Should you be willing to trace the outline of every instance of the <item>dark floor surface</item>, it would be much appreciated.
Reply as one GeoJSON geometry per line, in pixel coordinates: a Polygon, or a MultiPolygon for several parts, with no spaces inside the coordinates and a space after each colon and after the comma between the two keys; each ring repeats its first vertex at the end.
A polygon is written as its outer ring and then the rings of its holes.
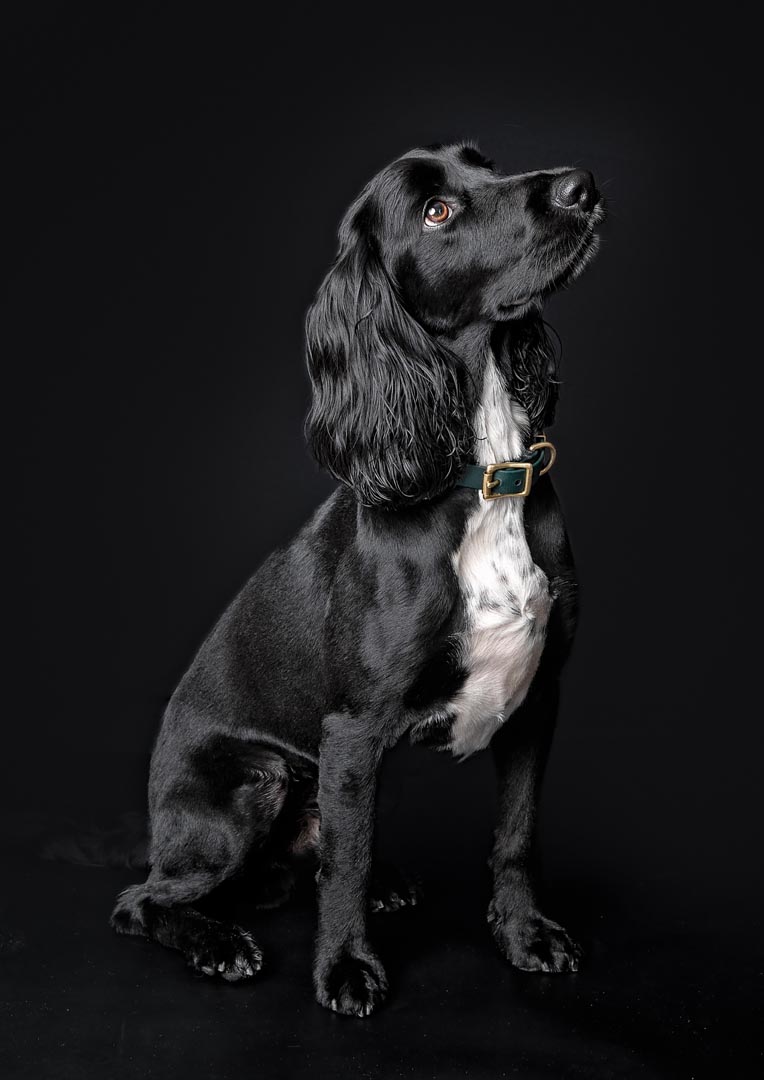
{"type": "MultiPolygon", "coordinates": [[[[740,885],[717,873],[709,889],[690,887],[685,866],[642,869],[640,851],[627,855],[612,844],[614,823],[603,813],[599,835],[573,846],[558,804],[544,820],[547,910],[574,931],[587,947],[587,965],[575,976],[522,975],[496,956],[484,920],[488,884],[485,867],[491,812],[486,756],[457,767],[437,756],[407,752],[400,757],[383,799],[380,830],[424,879],[425,903],[413,911],[375,917],[375,934],[392,982],[390,1002],[365,1022],[339,1017],[320,1008],[313,999],[309,961],[315,917],[313,899],[305,892],[285,910],[254,912],[243,895],[233,902],[238,920],[254,928],[268,966],[253,984],[233,986],[194,977],[177,955],[140,940],[117,938],[106,923],[116,891],[141,877],[140,869],[81,867],[41,858],[39,852],[54,831],[49,813],[15,809],[5,815],[5,881],[0,914],[4,943],[0,977],[3,1077],[67,1080],[83,1077],[274,1078],[368,1078],[702,1077],[736,1078],[762,1075],[760,1024],[756,1003],[762,980],[758,901],[752,893],[729,908],[727,893],[740,885]],[[432,797],[421,804],[421,785],[425,779],[432,797]]],[[[587,793],[578,792],[578,809],[587,805],[587,793]]],[[[75,825],[84,811],[73,801],[75,825]]]]}

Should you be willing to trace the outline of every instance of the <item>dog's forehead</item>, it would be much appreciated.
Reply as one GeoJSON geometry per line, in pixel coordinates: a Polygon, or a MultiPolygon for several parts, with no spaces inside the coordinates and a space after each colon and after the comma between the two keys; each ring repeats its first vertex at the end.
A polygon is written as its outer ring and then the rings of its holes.
{"type": "Polygon", "coordinates": [[[396,184],[401,185],[404,191],[417,200],[461,189],[468,189],[491,180],[497,175],[494,164],[471,144],[453,144],[442,146],[432,146],[410,151],[391,165],[387,171],[391,195],[396,184]]]}

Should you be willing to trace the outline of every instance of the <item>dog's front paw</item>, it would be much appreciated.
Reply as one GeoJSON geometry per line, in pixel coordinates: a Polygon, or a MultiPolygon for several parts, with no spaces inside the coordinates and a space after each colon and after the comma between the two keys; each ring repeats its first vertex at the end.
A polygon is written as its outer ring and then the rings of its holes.
{"type": "Polygon", "coordinates": [[[566,972],[576,972],[583,955],[582,949],[573,941],[564,928],[535,911],[504,916],[498,904],[492,900],[488,913],[488,920],[500,951],[513,965],[524,971],[539,971],[547,973],[566,972]]]}
{"type": "Polygon", "coordinates": [[[359,955],[344,953],[337,959],[327,964],[318,963],[315,977],[317,1000],[325,1007],[344,1015],[366,1017],[384,1000],[387,992],[387,980],[381,963],[370,951],[359,955]]]}

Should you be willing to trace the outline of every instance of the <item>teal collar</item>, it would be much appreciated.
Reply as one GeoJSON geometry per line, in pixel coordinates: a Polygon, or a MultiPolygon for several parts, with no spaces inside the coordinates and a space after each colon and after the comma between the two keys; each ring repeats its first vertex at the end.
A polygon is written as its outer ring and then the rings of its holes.
{"type": "Polygon", "coordinates": [[[456,485],[472,488],[481,491],[484,501],[507,497],[523,497],[530,493],[533,483],[551,468],[556,458],[556,448],[542,436],[540,440],[533,444],[529,449],[530,458],[526,462],[508,461],[483,465],[466,465],[456,485]]]}

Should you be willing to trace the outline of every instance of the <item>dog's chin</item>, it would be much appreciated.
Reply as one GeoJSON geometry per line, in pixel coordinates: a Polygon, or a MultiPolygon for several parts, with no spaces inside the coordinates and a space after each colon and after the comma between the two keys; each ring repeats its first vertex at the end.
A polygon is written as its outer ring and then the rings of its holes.
{"type": "Polygon", "coordinates": [[[559,266],[552,274],[547,284],[542,291],[543,298],[569,285],[579,277],[594,259],[600,246],[600,238],[595,230],[598,224],[604,219],[605,213],[604,204],[600,200],[591,212],[588,219],[586,229],[574,250],[561,261],[559,266]]]}
{"type": "Polygon", "coordinates": [[[600,241],[598,236],[592,232],[586,239],[572,257],[561,266],[559,270],[552,278],[544,290],[544,297],[569,285],[581,275],[594,258],[599,248],[600,241]]]}
{"type": "Polygon", "coordinates": [[[600,240],[595,228],[605,219],[605,203],[601,198],[586,216],[584,229],[572,251],[567,250],[554,267],[549,269],[546,283],[541,285],[535,292],[520,295],[499,305],[501,317],[505,319],[513,319],[522,318],[533,310],[540,310],[546,298],[556,291],[564,288],[579,277],[594,258],[599,248],[600,240]]]}

